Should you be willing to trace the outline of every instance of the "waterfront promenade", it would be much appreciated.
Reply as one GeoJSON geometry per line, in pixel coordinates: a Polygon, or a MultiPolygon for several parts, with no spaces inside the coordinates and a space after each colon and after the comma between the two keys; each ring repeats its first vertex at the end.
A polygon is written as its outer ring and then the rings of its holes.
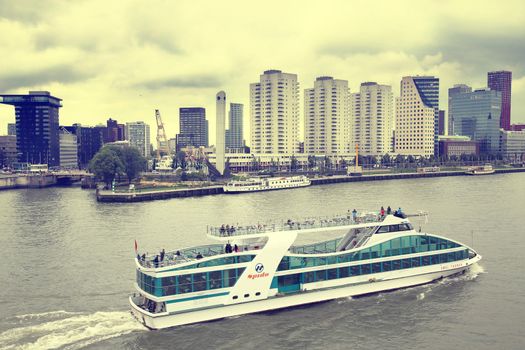
{"type": "MultiPolygon", "coordinates": [[[[186,197],[223,194],[223,186],[217,186],[177,189],[156,189],[125,192],[115,192],[108,190],[97,190],[97,201],[102,202],[137,202],[164,199],[186,197]]],[[[452,171],[445,171],[430,173],[403,173],[377,174],[357,176],[348,176],[344,175],[332,176],[322,176],[311,179],[311,185],[320,185],[350,182],[375,181],[389,180],[410,179],[436,177],[459,176],[471,176],[466,174],[464,170],[456,170],[452,171]]],[[[511,173],[516,172],[525,172],[525,168],[506,168],[504,169],[497,169],[495,174],[511,173]]]]}

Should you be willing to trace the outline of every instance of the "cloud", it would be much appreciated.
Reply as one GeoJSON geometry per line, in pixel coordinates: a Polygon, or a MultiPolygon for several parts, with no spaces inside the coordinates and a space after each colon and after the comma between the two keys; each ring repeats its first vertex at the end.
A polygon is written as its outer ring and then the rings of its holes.
{"type": "Polygon", "coordinates": [[[45,86],[51,83],[59,83],[64,84],[82,81],[85,80],[91,76],[90,72],[78,70],[74,67],[66,65],[60,65],[39,70],[14,73],[4,72],[4,74],[0,74],[0,91],[12,90],[22,88],[27,88],[38,87],[45,88],[45,86]]]}
{"type": "Polygon", "coordinates": [[[47,1],[33,0],[15,1],[9,0],[0,0],[0,18],[32,24],[35,24],[45,19],[55,8],[58,2],[57,0],[45,0],[47,1]]]}
{"type": "Polygon", "coordinates": [[[209,75],[198,75],[196,76],[174,77],[161,78],[143,81],[138,83],[134,84],[135,87],[148,89],[149,90],[156,90],[168,88],[197,88],[201,89],[210,88],[215,88],[219,87],[223,83],[218,77],[209,75]]]}

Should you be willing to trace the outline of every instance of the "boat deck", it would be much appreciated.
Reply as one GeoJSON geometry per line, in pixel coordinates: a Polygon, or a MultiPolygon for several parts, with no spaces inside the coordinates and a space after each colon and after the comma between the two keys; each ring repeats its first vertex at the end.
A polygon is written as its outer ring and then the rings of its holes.
{"type": "Polygon", "coordinates": [[[385,217],[381,216],[379,212],[358,212],[354,215],[350,212],[344,215],[337,215],[330,217],[323,217],[303,219],[299,221],[289,220],[276,223],[267,223],[254,225],[238,226],[233,226],[225,225],[206,228],[208,235],[219,237],[231,237],[240,236],[261,234],[273,232],[308,230],[333,227],[356,225],[367,223],[378,223],[383,221],[385,217]]]}

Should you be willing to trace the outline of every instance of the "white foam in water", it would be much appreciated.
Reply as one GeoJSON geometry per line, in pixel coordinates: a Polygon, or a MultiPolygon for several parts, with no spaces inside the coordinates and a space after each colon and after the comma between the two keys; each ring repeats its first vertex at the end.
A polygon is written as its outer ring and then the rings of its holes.
{"type": "Polygon", "coordinates": [[[31,314],[19,315],[15,316],[16,319],[25,320],[32,319],[53,318],[60,318],[61,316],[74,315],[79,315],[83,313],[79,312],[70,312],[63,310],[60,310],[56,311],[52,311],[43,313],[31,314]]]}
{"type": "MultiPolygon", "coordinates": [[[[132,332],[145,329],[142,325],[133,318],[129,312],[98,312],[91,314],[74,314],[62,312],[61,314],[69,317],[29,326],[16,328],[8,330],[0,334],[0,349],[4,350],[13,349],[23,349],[27,350],[38,349],[55,349],[59,348],[74,349],[78,349],[93,343],[132,332]]],[[[30,315],[21,315],[20,317],[27,317],[30,315]]]]}
{"type": "Polygon", "coordinates": [[[423,291],[421,294],[420,292],[417,296],[417,300],[423,300],[425,298],[425,294],[423,291]]]}

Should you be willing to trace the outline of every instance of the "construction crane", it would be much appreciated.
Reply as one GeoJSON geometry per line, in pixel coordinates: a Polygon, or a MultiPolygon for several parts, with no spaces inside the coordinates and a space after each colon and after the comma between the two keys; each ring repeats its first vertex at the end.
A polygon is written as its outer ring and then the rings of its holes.
{"type": "Polygon", "coordinates": [[[157,126],[157,146],[156,155],[158,160],[162,159],[161,158],[161,153],[164,153],[164,155],[169,155],[170,153],[169,145],[167,141],[166,134],[159,110],[157,108],[155,111],[157,126]]]}

